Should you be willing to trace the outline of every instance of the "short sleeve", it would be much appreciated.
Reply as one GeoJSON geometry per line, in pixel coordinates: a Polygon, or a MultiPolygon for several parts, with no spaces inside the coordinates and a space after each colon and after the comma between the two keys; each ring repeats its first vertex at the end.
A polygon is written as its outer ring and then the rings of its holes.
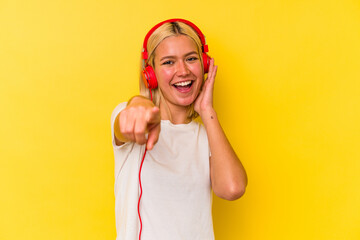
{"type": "Polygon", "coordinates": [[[117,116],[122,110],[126,108],[127,104],[127,102],[123,102],[116,106],[112,113],[111,118],[111,132],[112,142],[113,148],[119,148],[123,146],[124,145],[118,146],[117,146],[115,142],[114,131],[114,123],[117,116]]]}

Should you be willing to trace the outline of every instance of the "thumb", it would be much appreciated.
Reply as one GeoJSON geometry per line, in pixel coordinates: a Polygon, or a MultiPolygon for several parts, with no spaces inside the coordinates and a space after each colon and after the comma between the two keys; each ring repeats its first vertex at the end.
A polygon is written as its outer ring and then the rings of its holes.
{"type": "Polygon", "coordinates": [[[148,135],[148,139],[146,145],[147,150],[151,150],[153,147],[157,142],[159,137],[160,131],[160,124],[156,124],[150,129],[149,130],[148,135]]]}
{"type": "Polygon", "coordinates": [[[160,123],[161,118],[160,115],[160,111],[158,107],[154,107],[150,109],[147,113],[146,117],[146,121],[148,125],[151,124],[155,124],[160,123]]]}

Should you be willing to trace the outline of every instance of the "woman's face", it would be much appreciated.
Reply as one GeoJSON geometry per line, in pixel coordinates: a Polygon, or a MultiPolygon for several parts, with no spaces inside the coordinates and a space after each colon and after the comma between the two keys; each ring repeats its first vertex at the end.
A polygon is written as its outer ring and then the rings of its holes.
{"type": "Polygon", "coordinates": [[[180,106],[184,107],[189,105],[194,102],[198,95],[203,81],[203,72],[199,54],[195,42],[190,38],[184,35],[179,35],[177,36],[173,36],[166,38],[160,43],[155,51],[154,68],[158,83],[158,86],[161,90],[165,99],[169,105],[176,106],[180,106]]]}

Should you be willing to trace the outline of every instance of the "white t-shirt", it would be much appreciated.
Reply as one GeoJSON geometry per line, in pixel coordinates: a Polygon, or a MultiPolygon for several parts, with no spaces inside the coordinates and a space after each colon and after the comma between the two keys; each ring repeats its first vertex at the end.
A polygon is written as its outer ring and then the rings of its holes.
{"type": "MultiPolygon", "coordinates": [[[[162,120],[159,140],[152,150],[147,151],[142,170],[141,177],[143,193],[140,205],[140,211],[142,222],[142,240],[214,240],[212,217],[212,195],[210,178],[209,159],[210,151],[206,132],[204,126],[196,122],[175,125],[166,120],[162,120]]],[[[111,122],[115,160],[115,205],[117,240],[138,240],[140,225],[138,217],[137,205],[140,192],[139,185],[139,169],[146,145],[129,142],[117,147],[114,138],[114,131],[113,127],[115,119],[119,112],[126,107],[126,103],[120,103],[112,113],[111,122]]]]}

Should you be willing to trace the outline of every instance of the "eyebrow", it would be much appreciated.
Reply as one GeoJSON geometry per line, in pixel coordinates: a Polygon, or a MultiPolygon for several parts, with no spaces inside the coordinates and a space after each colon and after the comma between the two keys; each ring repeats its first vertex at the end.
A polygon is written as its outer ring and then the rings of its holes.
{"type": "MultiPolygon", "coordinates": [[[[169,56],[165,56],[160,59],[160,61],[162,61],[169,58],[176,58],[176,56],[171,55],[169,56]]],[[[196,51],[192,51],[184,55],[185,57],[190,55],[194,54],[198,55],[198,52],[196,51]]]]}

